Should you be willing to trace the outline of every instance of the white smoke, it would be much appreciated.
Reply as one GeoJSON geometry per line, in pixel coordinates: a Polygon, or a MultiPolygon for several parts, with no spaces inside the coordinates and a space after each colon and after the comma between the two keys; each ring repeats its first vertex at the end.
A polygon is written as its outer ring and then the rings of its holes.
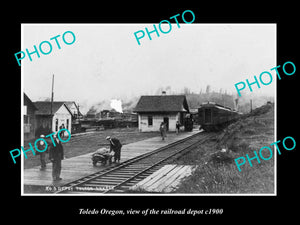
{"type": "Polygon", "coordinates": [[[122,106],[122,101],[117,99],[112,99],[110,104],[111,108],[115,109],[117,112],[123,113],[122,106]]]}

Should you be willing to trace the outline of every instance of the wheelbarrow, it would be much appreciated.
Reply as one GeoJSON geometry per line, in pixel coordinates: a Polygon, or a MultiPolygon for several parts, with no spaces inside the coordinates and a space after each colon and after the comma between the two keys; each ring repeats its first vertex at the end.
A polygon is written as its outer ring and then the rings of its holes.
{"type": "Polygon", "coordinates": [[[97,150],[92,154],[92,160],[93,166],[96,166],[99,161],[102,165],[106,166],[107,162],[111,163],[111,158],[113,157],[114,153],[109,151],[109,150],[105,148],[101,148],[97,150]]]}

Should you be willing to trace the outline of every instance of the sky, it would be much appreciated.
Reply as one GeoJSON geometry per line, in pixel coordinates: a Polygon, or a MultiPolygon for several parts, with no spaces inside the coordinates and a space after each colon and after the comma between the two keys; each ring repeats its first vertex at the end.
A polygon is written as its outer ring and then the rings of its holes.
{"type": "MultiPolygon", "coordinates": [[[[21,64],[23,91],[34,101],[41,100],[51,96],[51,80],[54,73],[54,101],[74,101],[88,107],[100,101],[115,99],[130,99],[137,96],[155,94],[159,88],[169,86],[173,92],[180,92],[185,87],[198,94],[200,90],[205,91],[206,86],[210,85],[212,90],[225,90],[233,95],[237,93],[234,84],[247,79],[254,81],[253,75],[259,76],[262,71],[268,71],[275,75],[270,69],[276,66],[276,24],[186,24],[182,22],[179,29],[176,24],[172,24],[172,30],[167,34],[160,33],[158,38],[155,33],[151,33],[152,41],[146,36],[140,40],[141,46],[137,43],[134,33],[140,30],[153,29],[153,24],[22,24],[22,43],[21,48],[22,52],[27,48],[30,52],[43,41],[49,41],[52,45],[52,52],[47,55],[40,54],[40,59],[34,54],[31,62],[26,55],[21,64]],[[72,31],[75,35],[76,39],[73,44],[67,45],[62,41],[61,36],[67,31],[72,31]],[[61,48],[57,48],[55,41],[49,39],[58,35],[62,35],[58,38],[61,48]]],[[[274,96],[276,78],[271,84],[260,88],[253,87],[254,93],[274,96]]],[[[46,45],[44,51],[48,50],[46,45]]]]}

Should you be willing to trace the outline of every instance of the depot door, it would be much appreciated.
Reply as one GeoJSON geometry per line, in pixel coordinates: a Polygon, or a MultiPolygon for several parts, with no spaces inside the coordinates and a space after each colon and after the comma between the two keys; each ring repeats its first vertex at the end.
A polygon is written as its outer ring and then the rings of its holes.
{"type": "Polygon", "coordinates": [[[212,113],[211,109],[205,109],[204,118],[204,122],[207,123],[212,123],[212,113]]]}
{"type": "Polygon", "coordinates": [[[163,120],[166,125],[166,129],[168,132],[169,128],[169,118],[168,117],[164,117],[163,120]]]}

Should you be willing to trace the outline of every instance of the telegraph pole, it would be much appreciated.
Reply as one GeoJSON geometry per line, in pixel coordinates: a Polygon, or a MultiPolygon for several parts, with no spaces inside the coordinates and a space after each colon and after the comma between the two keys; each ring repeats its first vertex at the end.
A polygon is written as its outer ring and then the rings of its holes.
{"type": "Polygon", "coordinates": [[[54,94],[53,90],[54,86],[54,75],[53,73],[52,80],[52,86],[51,99],[51,108],[50,106],[51,113],[51,117],[53,112],[52,111],[53,106],[52,108],[53,104],[53,98],[54,94]]]}

